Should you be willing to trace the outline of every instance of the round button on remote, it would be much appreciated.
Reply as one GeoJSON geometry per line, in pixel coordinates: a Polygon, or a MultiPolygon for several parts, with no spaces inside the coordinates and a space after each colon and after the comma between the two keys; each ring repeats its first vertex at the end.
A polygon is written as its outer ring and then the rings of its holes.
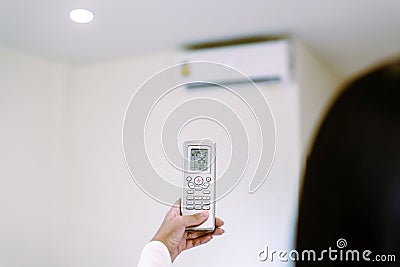
{"type": "Polygon", "coordinates": [[[211,181],[211,177],[206,177],[206,181],[209,182],[211,181]]]}
{"type": "Polygon", "coordinates": [[[201,176],[197,176],[194,181],[195,184],[200,185],[203,183],[203,178],[201,176]]]}

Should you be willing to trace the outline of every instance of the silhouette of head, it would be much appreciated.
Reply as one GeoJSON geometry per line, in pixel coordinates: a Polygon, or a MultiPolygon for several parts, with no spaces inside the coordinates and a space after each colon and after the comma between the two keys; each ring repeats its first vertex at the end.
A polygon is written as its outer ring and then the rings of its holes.
{"type": "MultiPolygon", "coordinates": [[[[396,254],[400,247],[400,61],[398,60],[369,72],[351,82],[339,96],[324,119],[318,132],[307,162],[300,200],[296,246],[297,250],[312,249],[319,251],[330,248],[337,249],[336,241],[341,238],[348,240],[346,249],[372,250],[371,259],[377,254],[396,254]]],[[[367,262],[324,261],[324,266],[340,266],[348,264],[352,266],[366,266],[367,262]]],[[[311,266],[311,262],[298,262],[298,266],[311,266]]],[[[388,263],[382,263],[382,266],[395,266],[388,263]]],[[[397,265],[400,260],[400,255],[397,255],[397,265]]],[[[322,266],[320,261],[316,266],[322,266]]],[[[376,266],[377,262],[370,262],[376,266]]]]}

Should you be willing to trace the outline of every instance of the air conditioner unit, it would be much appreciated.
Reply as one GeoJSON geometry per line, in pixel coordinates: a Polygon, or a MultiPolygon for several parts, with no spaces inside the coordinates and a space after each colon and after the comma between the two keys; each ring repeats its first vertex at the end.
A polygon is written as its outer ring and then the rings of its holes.
{"type": "Polygon", "coordinates": [[[188,88],[207,87],[217,85],[228,86],[236,84],[270,82],[287,82],[291,80],[290,44],[289,40],[278,40],[276,41],[269,41],[246,44],[234,45],[212,48],[184,51],[179,57],[179,62],[188,64],[182,64],[178,79],[181,83],[185,83],[188,88]]]}

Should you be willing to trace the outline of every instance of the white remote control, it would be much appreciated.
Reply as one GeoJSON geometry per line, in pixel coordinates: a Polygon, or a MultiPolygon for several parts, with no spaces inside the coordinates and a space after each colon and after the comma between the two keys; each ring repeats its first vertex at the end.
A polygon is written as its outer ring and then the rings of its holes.
{"type": "Polygon", "coordinates": [[[185,141],[183,151],[187,155],[184,159],[183,168],[183,183],[182,188],[181,211],[182,215],[190,215],[198,213],[204,210],[209,211],[209,218],[202,224],[195,227],[188,228],[185,230],[196,231],[213,231],[215,228],[215,209],[216,187],[216,145],[214,142],[201,140],[203,141],[185,141]]]}

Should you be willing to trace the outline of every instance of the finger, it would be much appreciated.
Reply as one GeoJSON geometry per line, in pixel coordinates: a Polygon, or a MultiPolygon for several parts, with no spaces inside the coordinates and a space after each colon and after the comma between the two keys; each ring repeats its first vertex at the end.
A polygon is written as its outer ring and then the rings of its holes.
{"type": "Polygon", "coordinates": [[[223,219],[217,218],[215,220],[216,227],[220,227],[224,225],[224,221],[221,220],[223,219]]]}
{"type": "Polygon", "coordinates": [[[173,205],[167,213],[165,217],[165,219],[169,221],[170,220],[179,215],[180,215],[180,205],[181,199],[179,198],[173,205]]]}
{"type": "Polygon", "coordinates": [[[221,228],[216,228],[212,234],[213,235],[221,235],[225,233],[225,230],[221,228]]]}
{"type": "Polygon", "coordinates": [[[186,240],[186,249],[188,249],[204,244],[208,242],[213,238],[211,234],[209,234],[193,239],[186,240]]]}
{"type": "Polygon", "coordinates": [[[185,232],[185,239],[193,239],[197,238],[201,236],[208,235],[210,234],[210,232],[198,231],[187,231],[189,232],[185,232]]]}
{"type": "Polygon", "coordinates": [[[181,202],[181,198],[180,198],[178,199],[177,199],[173,205],[170,210],[174,211],[177,210],[179,211],[181,202]]]}
{"type": "Polygon", "coordinates": [[[192,215],[188,215],[182,216],[182,220],[181,221],[185,227],[196,226],[206,221],[209,215],[207,211],[203,211],[203,212],[192,215]]]}
{"type": "Polygon", "coordinates": [[[194,239],[202,236],[209,235],[221,235],[225,233],[224,229],[218,228],[216,228],[212,233],[208,232],[194,231],[196,232],[191,231],[185,232],[185,239],[194,239]]]}

